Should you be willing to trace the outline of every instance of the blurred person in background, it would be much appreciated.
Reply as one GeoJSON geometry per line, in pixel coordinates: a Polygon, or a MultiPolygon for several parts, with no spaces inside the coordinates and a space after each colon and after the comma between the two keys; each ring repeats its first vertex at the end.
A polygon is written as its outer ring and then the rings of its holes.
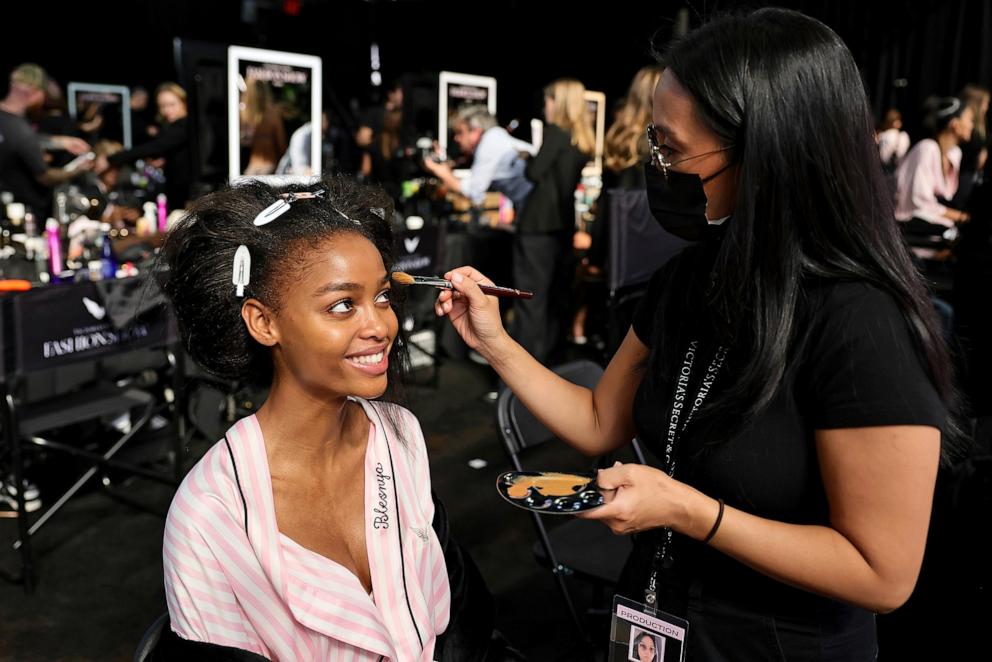
{"type": "Polygon", "coordinates": [[[287,150],[288,142],[281,112],[269,83],[261,80],[247,81],[247,86],[242,98],[242,105],[240,113],[242,160],[245,175],[250,176],[273,174],[280,160],[287,150]]]}
{"type": "Polygon", "coordinates": [[[191,195],[191,162],[187,116],[187,98],[185,90],[175,82],[165,82],[157,88],[156,97],[159,113],[163,121],[162,129],[155,138],[133,148],[106,156],[97,156],[95,169],[98,175],[102,174],[109,168],[133,163],[138,160],[164,158],[165,192],[170,208],[184,208],[191,195]]]}
{"type": "Polygon", "coordinates": [[[0,103],[0,190],[10,192],[16,201],[24,203],[34,213],[43,217],[47,216],[51,208],[51,188],[76,178],[92,166],[92,162],[84,162],[72,171],[51,167],[46,163],[43,150],[46,146],[50,149],[64,149],[76,155],[84,153],[88,148],[87,144],[77,138],[65,136],[52,136],[43,142],[33,129],[26,118],[29,114],[38,113],[43,108],[50,79],[44,69],[35,64],[26,63],[17,67],[11,74],[8,94],[0,103]]]}
{"type": "Polygon", "coordinates": [[[533,186],[525,175],[526,162],[523,157],[532,146],[512,137],[504,128],[499,126],[496,119],[483,104],[474,104],[460,107],[452,121],[454,139],[462,153],[472,157],[472,163],[468,179],[464,184],[455,176],[450,163],[429,159],[422,161],[426,170],[442,181],[449,191],[465,196],[476,206],[484,203],[485,193],[491,190],[503,193],[513,203],[515,214],[519,217],[525,207],[533,186]]]}
{"type": "Polygon", "coordinates": [[[896,195],[895,216],[908,235],[929,236],[940,235],[957,223],[965,222],[970,218],[967,213],[950,205],[958,189],[962,155],[960,144],[970,141],[974,125],[974,110],[956,97],[930,98],[925,104],[924,126],[931,135],[915,144],[896,170],[896,195]]]}
{"type": "Polygon", "coordinates": [[[526,165],[525,176],[534,186],[523,209],[517,216],[513,260],[514,286],[535,292],[531,300],[514,300],[514,338],[538,360],[544,362],[551,361],[565,338],[566,323],[570,318],[573,265],[571,259],[575,219],[574,195],[582,172],[595,150],[595,136],[591,117],[584,97],[585,87],[577,79],[561,78],[544,88],[544,110],[545,124],[541,149],[526,165]]]}
{"type": "MultiPolygon", "coordinates": [[[[620,195],[622,191],[636,191],[643,195],[645,187],[643,164],[650,156],[645,130],[651,120],[652,97],[662,71],[658,65],[649,65],[640,69],[635,75],[621,105],[615,110],[613,122],[605,136],[602,193],[597,202],[589,239],[589,249],[583,261],[583,273],[588,276],[586,287],[590,287],[602,274],[607,265],[609,250],[610,201],[613,196],[620,195]]],[[[584,344],[588,306],[584,304],[578,310],[572,321],[571,338],[578,344],[584,344]]],[[[587,298],[581,286],[579,299],[591,301],[605,300],[605,292],[600,296],[587,298]]],[[[643,211],[649,214],[645,205],[643,211]]]]}
{"type": "Polygon", "coordinates": [[[132,135],[132,142],[136,145],[146,142],[157,135],[159,130],[149,106],[150,95],[144,87],[138,86],[131,89],[130,100],[132,135]]]}
{"type": "Polygon", "coordinates": [[[983,182],[983,172],[988,156],[988,135],[987,119],[990,102],[990,92],[986,87],[968,83],[963,89],[959,97],[964,105],[971,108],[974,119],[974,127],[971,139],[960,143],[962,154],[958,190],[952,201],[952,207],[966,209],[975,188],[983,182]]]}
{"type": "Polygon", "coordinates": [[[120,226],[126,222],[133,223],[138,220],[140,213],[137,199],[128,200],[128,196],[120,177],[122,166],[109,165],[109,160],[124,149],[120,142],[108,140],[100,140],[92,147],[96,158],[108,160],[108,167],[99,173],[91,172],[78,181],[78,187],[80,192],[96,203],[87,216],[120,226]]]}
{"type": "Polygon", "coordinates": [[[894,173],[899,164],[910,148],[910,138],[908,134],[903,128],[902,114],[897,108],[889,108],[878,128],[876,136],[878,143],[880,157],[884,168],[887,173],[894,173]]]}

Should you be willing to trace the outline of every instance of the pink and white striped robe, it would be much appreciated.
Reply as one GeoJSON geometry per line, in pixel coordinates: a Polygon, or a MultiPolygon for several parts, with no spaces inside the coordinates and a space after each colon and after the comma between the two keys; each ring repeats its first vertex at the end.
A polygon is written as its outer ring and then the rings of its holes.
{"type": "Polygon", "coordinates": [[[245,649],[275,660],[369,661],[431,662],[437,635],[444,631],[449,621],[450,593],[443,553],[431,525],[434,513],[427,456],[420,424],[410,412],[397,406],[359,400],[371,422],[365,462],[365,505],[366,539],[373,591],[368,596],[356,576],[338,564],[292,541],[277,530],[270,476],[262,433],[254,415],[241,420],[228,431],[225,439],[213,446],[183,481],[169,510],[164,539],[165,588],[173,630],[183,638],[245,649]],[[396,439],[384,412],[392,407],[401,426],[402,443],[396,439]]]}

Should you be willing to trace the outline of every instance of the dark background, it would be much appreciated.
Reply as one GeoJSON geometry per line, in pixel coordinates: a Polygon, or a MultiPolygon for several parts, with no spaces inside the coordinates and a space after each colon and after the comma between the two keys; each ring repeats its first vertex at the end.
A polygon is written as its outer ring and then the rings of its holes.
{"type": "MultiPolygon", "coordinates": [[[[375,101],[370,83],[369,43],[379,43],[384,77],[443,70],[497,77],[500,121],[539,116],[540,89],[557,76],[575,76],[613,103],[624,93],[634,72],[649,61],[652,36],[663,42],[671,34],[678,11],[688,7],[691,26],[713,11],[735,7],[741,3],[606,0],[598,3],[503,0],[364,2],[357,0],[254,0],[97,0],[66,2],[7,0],[0,10],[4,36],[0,50],[0,78],[22,61],[39,62],[64,86],[68,81],[154,86],[177,77],[172,39],[177,38],[315,54],[323,57],[325,102],[345,122],[355,122],[356,108],[375,101]]],[[[26,596],[21,587],[0,581],[0,660],[128,660],[148,625],[165,610],[161,564],[162,516],[173,491],[145,483],[124,481],[109,486],[152,507],[158,514],[127,507],[94,490],[74,499],[37,540],[40,576],[37,594],[26,596]]],[[[465,487],[494,484],[497,473],[510,468],[496,439],[493,408],[480,399],[492,386],[491,375],[472,363],[451,361],[443,367],[437,389],[411,388],[411,407],[424,425],[430,452],[434,487],[447,505],[454,532],[478,564],[497,602],[497,626],[533,659],[565,659],[575,639],[549,573],[535,564],[529,549],[534,537],[525,513],[506,506],[492,490],[465,487]],[[472,458],[489,462],[484,470],[468,468],[472,458]]],[[[912,130],[920,103],[927,94],[952,94],[967,82],[992,83],[992,3],[988,0],[922,0],[918,2],[800,0],[780,3],[819,18],[840,34],[861,66],[877,115],[888,105],[900,105],[912,130]]],[[[964,647],[987,630],[988,589],[968,574],[986,563],[987,544],[975,544],[974,534],[987,519],[987,494],[967,495],[977,504],[948,525],[968,534],[954,537],[934,527],[930,538],[970,543],[949,545],[923,566],[947,571],[923,578],[911,603],[893,615],[879,618],[883,661],[929,659],[920,649],[927,644],[964,647]],[[938,615],[945,637],[919,637],[938,615]]],[[[18,559],[9,546],[16,534],[12,518],[0,519],[0,570],[16,570],[18,559]]],[[[58,493],[48,486],[76,479],[73,466],[39,476],[45,500],[58,493]]],[[[191,462],[218,436],[213,435],[191,448],[191,462]]],[[[135,455],[162,456],[148,448],[152,441],[135,449],[135,455]]],[[[948,652],[946,659],[968,659],[948,652]]]]}
{"type": "Polygon", "coordinates": [[[500,121],[540,116],[540,89],[558,76],[575,76],[590,89],[604,91],[610,105],[623,95],[635,70],[649,62],[652,37],[662,44],[672,32],[679,9],[688,9],[691,27],[716,11],[770,5],[793,7],[826,22],[847,42],[862,68],[877,116],[890,104],[900,106],[912,130],[920,103],[928,94],[953,94],[966,82],[989,84],[992,79],[992,3],[985,0],[923,0],[914,2],[831,0],[803,0],[769,3],[610,0],[606,2],[474,1],[248,0],[109,0],[89,2],[5,2],[2,12],[5,36],[0,55],[0,73],[24,61],[38,61],[60,82],[79,81],[154,87],[160,82],[177,78],[173,49],[174,37],[320,55],[324,60],[325,102],[346,124],[354,121],[356,107],[373,102],[377,93],[370,84],[370,43],[380,45],[383,77],[388,80],[403,74],[446,70],[497,77],[500,121]]]}

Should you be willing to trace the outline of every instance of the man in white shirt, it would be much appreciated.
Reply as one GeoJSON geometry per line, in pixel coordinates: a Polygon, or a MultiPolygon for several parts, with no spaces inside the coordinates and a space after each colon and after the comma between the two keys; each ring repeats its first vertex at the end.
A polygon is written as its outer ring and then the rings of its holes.
{"type": "Polygon", "coordinates": [[[455,141],[463,152],[474,156],[468,180],[463,182],[455,176],[450,165],[429,160],[424,161],[425,168],[444,183],[449,190],[468,197],[474,205],[482,204],[487,190],[499,191],[512,201],[516,214],[519,214],[533,185],[524,175],[526,162],[520,152],[532,153],[533,147],[529,144],[511,137],[507,131],[498,125],[495,117],[482,105],[470,105],[460,108],[452,123],[455,141]]]}

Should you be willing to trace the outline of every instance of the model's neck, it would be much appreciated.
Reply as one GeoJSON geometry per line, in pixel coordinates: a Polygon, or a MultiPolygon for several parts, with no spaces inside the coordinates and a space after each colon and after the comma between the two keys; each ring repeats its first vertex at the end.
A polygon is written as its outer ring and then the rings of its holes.
{"type": "Polygon", "coordinates": [[[951,131],[942,131],[937,137],[937,142],[943,155],[945,155],[954,147],[958,146],[959,141],[956,135],[951,131]]]}
{"type": "Polygon", "coordinates": [[[257,414],[257,419],[262,430],[270,465],[322,465],[339,453],[349,450],[360,437],[354,434],[364,415],[360,408],[349,402],[346,396],[317,396],[292,379],[282,379],[277,376],[274,380],[269,396],[257,414]]]}

